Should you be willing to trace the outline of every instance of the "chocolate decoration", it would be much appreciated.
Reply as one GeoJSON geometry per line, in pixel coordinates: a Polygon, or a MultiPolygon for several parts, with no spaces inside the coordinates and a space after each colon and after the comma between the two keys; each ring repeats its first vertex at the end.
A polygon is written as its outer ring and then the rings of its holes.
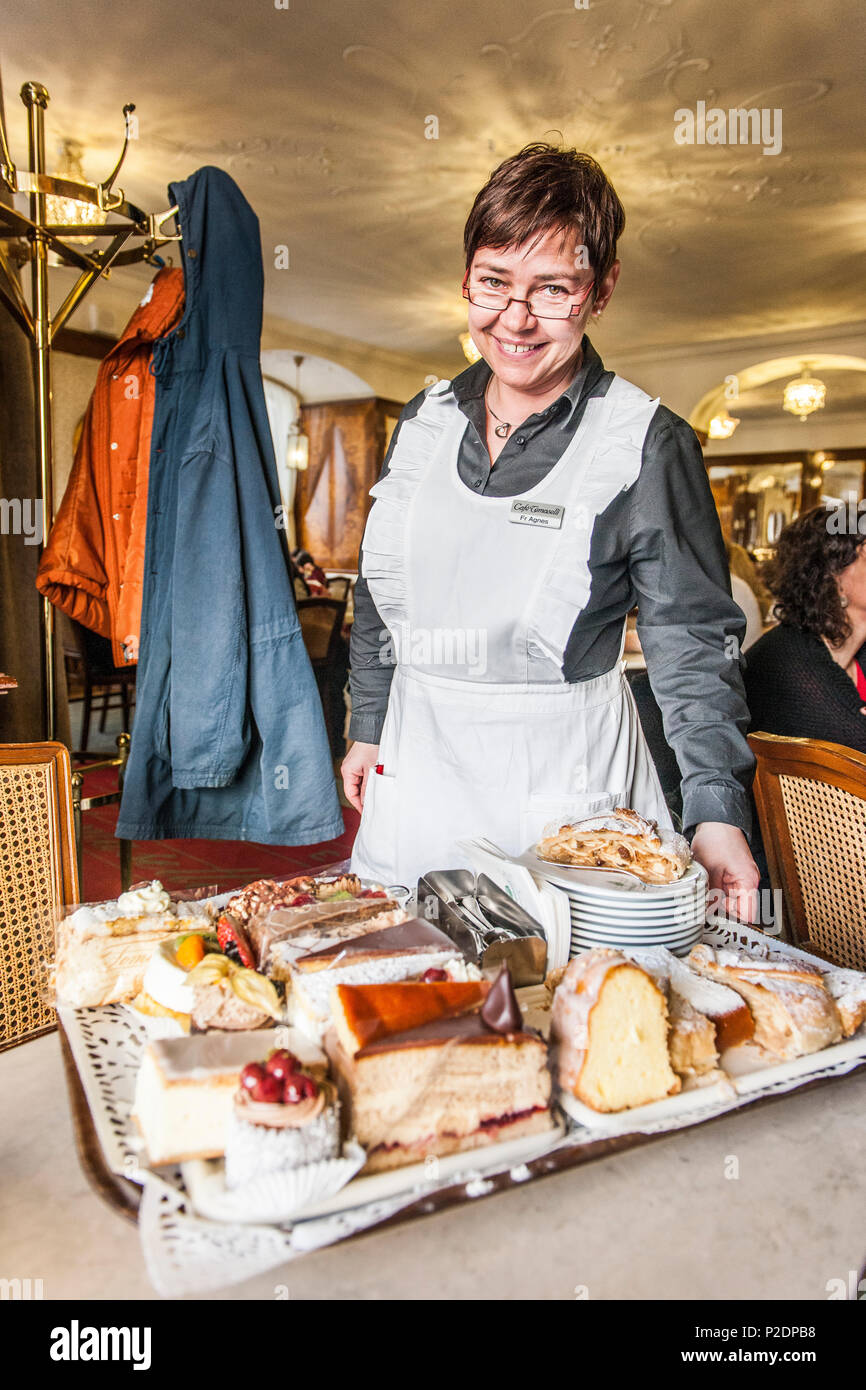
{"type": "Polygon", "coordinates": [[[509,968],[503,964],[491,987],[490,991],[481,1010],[481,1017],[486,1026],[495,1032],[503,1034],[520,1033],[524,1028],[522,1014],[513,988],[509,968]]]}

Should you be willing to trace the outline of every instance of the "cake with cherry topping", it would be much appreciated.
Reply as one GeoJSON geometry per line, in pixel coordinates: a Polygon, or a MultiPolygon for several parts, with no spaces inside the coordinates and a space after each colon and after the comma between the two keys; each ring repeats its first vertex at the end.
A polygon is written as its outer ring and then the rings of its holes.
{"type": "Polygon", "coordinates": [[[314,1077],[289,1049],[276,1049],[263,1061],[246,1064],[240,1075],[240,1086],[235,1095],[225,1152],[226,1186],[234,1189],[267,1174],[282,1172],[339,1157],[341,1151],[339,1108],[336,1090],[329,1081],[314,1077]]]}
{"type": "Polygon", "coordinates": [[[553,1123],[550,1111],[551,1080],[544,1039],[525,1025],[505,966],[491,988],[487,981],[339,985],[334,992],[335,1027],[325,1040],[354,1132],[369,1154],[364,1172],[375,1172],[547,1130],[553,1123]]]}
{"type": "Polygon", "coordinates": [[[138,1075],[132,1114],[146,1144],[150,1162],[156,1165],[223,1155],[239,1076],[246,1064],[266,1055],[269,1046],[285,1045],[299,1059],[304,1070],[318,1079],[327,1075],[327,1059],[321,1050],[296,1030],[282,1028],[265,1032],[210,1032],[152,1041],[145,1047],[138,1075]]]}

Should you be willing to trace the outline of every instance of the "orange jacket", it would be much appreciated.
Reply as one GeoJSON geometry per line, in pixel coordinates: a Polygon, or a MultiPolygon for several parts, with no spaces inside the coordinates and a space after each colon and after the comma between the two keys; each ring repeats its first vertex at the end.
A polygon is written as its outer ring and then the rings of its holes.
{"type": "Polygon", "coordinates": [[[52,603],[85,626],[111,639],[115,665],[127,664],[122,645],[129,635],[139,639],[150,447],[156,383],[149,371],[153,342],[171,330],[183,313],[184,281],[182,268],[161,270],[118,341],[101,364],[85,418],[69,481],[38,567],[36,586],[52,603]]]}

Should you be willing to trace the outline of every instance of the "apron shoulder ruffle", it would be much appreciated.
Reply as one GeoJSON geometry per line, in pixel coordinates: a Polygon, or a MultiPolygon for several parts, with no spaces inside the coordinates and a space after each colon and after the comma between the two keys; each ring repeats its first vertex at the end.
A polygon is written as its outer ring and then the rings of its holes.
{"type": "Polygon", "coordinates": [[[418,485],[441,443],[445,430],[466,422],[460,411],[449,381],[439,381],[430,387],[416,415],[400,424],[397,443],[389,464],[389,472],[369,490],[375,500],[367,519],[362,548],[362,574],[375,590],[377,608],[384,624],[392,632],[403,630],[408,622],[406,541],[408,532],[408,513],[418,485]]]}
{"type": "Polygon", "coordinates": [[[531,678],[544,678],[541,671],[552,663],[558,672],[562,672],[567,644],[575,624],[589,600],[592,582],[589,561],[592,530],[595,522],[620,492],[630,489],[640,473],[644,440],[659,401],[624,379],[616,376],[605,396],[591,400],[586,409],[596,417],[586,421],[588,437],[570,481],[562,534],[552,552],[551,563],[528,614],[527,647],[531,664],[540,663],[531,678]]]}

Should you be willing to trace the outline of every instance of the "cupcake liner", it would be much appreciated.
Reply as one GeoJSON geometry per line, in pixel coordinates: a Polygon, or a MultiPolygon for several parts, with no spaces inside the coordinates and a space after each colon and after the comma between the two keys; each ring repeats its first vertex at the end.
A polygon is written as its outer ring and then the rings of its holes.
{"type": "Polygon", "coordinates": [[[311,1163],[295,1169],[261,1175],[241,1188],[226,1188],[224,1159],[192,1161],[181,1165],[184,1181],[192,1203],[199,1215],[215,1221],[250,1223],[282,1223],[303,1215],[304,1208],[333,1196],[357,1174],[366,1161],[365,1150],[353,1140],[345,1144],[340,1158],[311,1163]]]}

